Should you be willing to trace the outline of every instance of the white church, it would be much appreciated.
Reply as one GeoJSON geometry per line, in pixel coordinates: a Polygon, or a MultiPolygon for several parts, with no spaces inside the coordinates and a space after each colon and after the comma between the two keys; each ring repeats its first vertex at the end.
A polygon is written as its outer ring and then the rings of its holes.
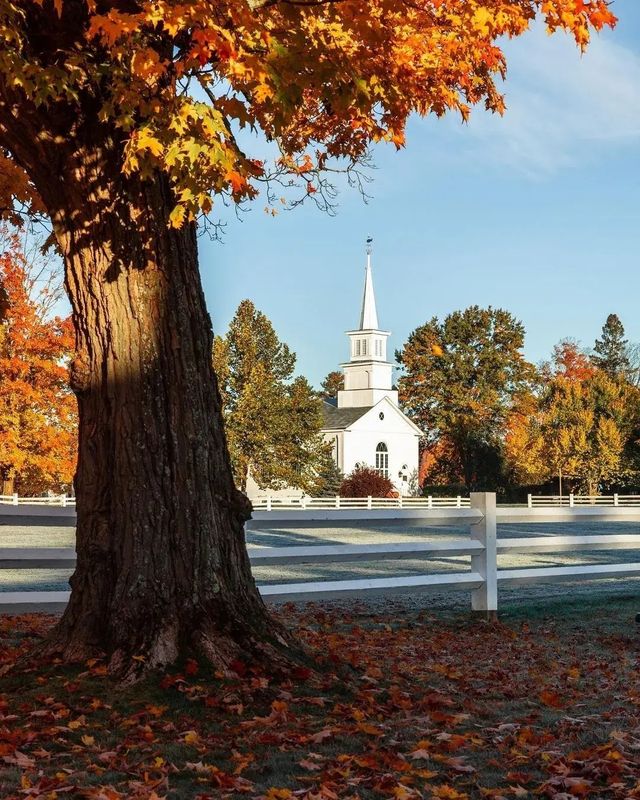
{"type": "MultiPolygon", "coordinates": [[[[324,425],[322,431],[324,438],[333,445],[333,454],[340,472],[347,476],[359,464],[372,467],[390,479],[399,494],[409,494],[412,475],[417,478],[421,430],[402,412],[398,404],[398,392],[392,388],[392,363],[387,360],[387,341],[391,332],[379,329],[371,267],[371,250],[368,246],[363,297],[358,328],[347,332],[350,344],[350,360],[340,365],[344,372],[344,389],[338,392],[337,398],[323,401],[324,425]]],[[[247,494],[251,500],[267,497],[299,497],[304,493],[291,487],[278,490],[261,489],[249,475],[247,494]]]]}
{"type": "Polygon", "coordinates": [[[323,436],[332,443],[336,463],[341,472],[347,476],[358,464],[373,467],[391,480],[399,493],[408,494],[412,475],[417,476],[421,430],[403,413],[398,404],[398,392],[392,388],[392,363],[387,360],[387,341],[391,332],[379,329],[371,266],[371,251],[368,247],[363,296],[358,328],[347,332],[350,345],[350,360],[340,365],[344,372],[344,386],[335,400],[325,400],[323,405],[324,417],[323,436]]]}

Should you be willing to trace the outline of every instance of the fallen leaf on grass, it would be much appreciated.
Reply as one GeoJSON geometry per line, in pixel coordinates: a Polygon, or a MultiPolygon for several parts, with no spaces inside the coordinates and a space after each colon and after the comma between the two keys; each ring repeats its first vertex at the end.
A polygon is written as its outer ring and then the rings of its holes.
{"type": "Polygon", "coordinates": [[[553,708],[561,708],[565,705],[561,697],[555,692],[548,690],[544,690],[540,693],[539,698],[540,700],[545,706],[553,708]]]}

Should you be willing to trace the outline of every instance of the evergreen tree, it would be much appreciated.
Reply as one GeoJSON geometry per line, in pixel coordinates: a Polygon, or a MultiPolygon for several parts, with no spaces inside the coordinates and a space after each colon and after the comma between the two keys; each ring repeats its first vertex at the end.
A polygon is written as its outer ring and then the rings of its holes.
{"type": "Polygon", "coordinates": [[[338,391],[344,389],[344,375],[342,371],[335,370],[330,372],[321,383],[321,390],[318,394],[323,398],[328,399],[337,397],[338,391]]]}
{"type": "Polygon", "coordinates": [[[344,476],[336,464],[332,455],[328,454],[329,457],[324,459],[318,471],[318,496],[329,497],[339,495],[344,476]]]}
{"type": "Polygon", "coordinates": [[[313,492],[321,483],[318,474],[324,470],[329,448],[320,435],[323,421],[320,401],[304,377],[293,378],[296,356],[278,338],[270,320],[248,300],[243,300],[240,305],[225,337],[216,337],[214,344],[214,364],[222,397],[225,426],[233,471],[237,486],[245,492],[249,474],[261,488],[274,489],[290,486],[313,492]]]}
{"type": "Polygon", "coordinates": [[[622,322],[616,314],[609,314],[605,323],[602,328],[601,338],[596,340],[594,348],[593,362],[610,377],[616,379],[627,376],[630,370],[630,362],[628,352],[628,340],[624,338],[625,331],[622,322]]]}
{"type": "Polygon", "coordinates": [[[405,369],[398,386],[401,401],[408,412],[425,433],[428,446],[440,441],[447,441],[449,464],[458,465],[459,473],[447,475],[449,482],[463,481],[469,489],[495,487],[501,475],[501,436],[507,419],[516,399],[528,386],[534,375],[534,369],[523,357],[524,327],[508,311],[474,306],[451,314],[442,322],[435,318],[413,331],[402,351],[396,353],[396,359],[405,369]]]}

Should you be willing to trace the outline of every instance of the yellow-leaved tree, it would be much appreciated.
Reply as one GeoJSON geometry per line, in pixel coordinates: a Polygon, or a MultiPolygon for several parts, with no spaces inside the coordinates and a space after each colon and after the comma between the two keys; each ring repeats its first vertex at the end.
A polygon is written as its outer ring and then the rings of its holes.
{"type": "Polygon", "coordinates": [[[634,390],[623,382],[614,380],[596,366],[571,342],[565,342],[555,348],[554,363],[544,371],[538,393],[527,396],[508,421],[505,448],[507,463],[516,480],[526,483],[540,483],[557,479],[559,494],[568,489],[596,495],[603,485],[616,479],[622,471],[624,446],[631,434],[635,415],[634,390]]]}
{"type": "Polygon", "coordinates": [[[408,115],[457,112],[466,118],[472,105],[482,102],[490,111],[503,112],[504,102],[495,82],[505,74],[505,60],[498,41],[524,33],[538,14],[551,30],[570,31],[579,46],[586,47],[591,30],[616,22],[606,0],[203,0],[0,0],[0,210],[15,218],[19,212],[47,215],[63,258],[77,341],[70,377],[79,403],[80,437],[77,475],[77,561],[69,606],[45,647],[68,661],[106,652],[110,670],[128,679],[190,651],[223,667],[235,658],[276,657],[296,650],[286,633],[270,620],[252,580],[242,527],[250,511],[233,484],[211,359],[212,335],[198,272],[196,221],[221,196],[235,202],[254,198],[279,182],[301,188],[290,200],[327,197],[324,174],[333,169],[358,169],[373,142],[388,141],[402,147],[408,115]],[[256,156],[265,149],[257,136],[256,154],[242,150],[235,135],[246,127],[272,142],[278,155],[269,163],[256,156]]]}

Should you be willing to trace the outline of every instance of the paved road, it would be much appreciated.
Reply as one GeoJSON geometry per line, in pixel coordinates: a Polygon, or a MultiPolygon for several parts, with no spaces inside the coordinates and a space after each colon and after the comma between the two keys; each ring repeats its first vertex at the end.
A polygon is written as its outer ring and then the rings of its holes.
{"type": "MultiPolygon", "coordinates": [[[[425,529],[373,526],[354,528],[325,527],[310,529],[277,528],[247,532],[249,546],[266,547],[282,547],[294,545],[369,543],[423,541],[469,535],[467,528],[452,526],[431,526],[425,529]]],[[[393,562],[361,562],[348,564],[294,565],[255,569],[255,575],[259,583],[330,579],[334,580],[352,577],[383,577],[423,573],[427,569],[434,572],[460,571],[468,568],[470,557],[461,556],[425,561],[421,559],[393,562]]],[[[74,520],[61,522],[60,518],[48,520],[42,518],[22,519],[20,525],[15,525],[15,518],[0,517],[0,547],[74,547],[74,520]]],[[[640,560],[637,550],[601,550],[592,552],[574,552],[535,554],[514,554],[500,557],[500,567],[572,565],[583,563],[610,563],[640,560]]],[[[498,535],[502,537],[519,537],[553,535],[640,533],[640,523],[606,523],[582,522],[578,524],[499,525],[498,535]]],[[[68,570],[0,570],[0,591],[35,590],[58,590],[67,588],[68,570]]],[[[564,589],[557,587],[535,587],[531,589],[507,590],[520,593],[542,591],[556,593],[564,589]]],[[[635,580],[605,582],[620,588],[639,586],[635,580]]]]}

